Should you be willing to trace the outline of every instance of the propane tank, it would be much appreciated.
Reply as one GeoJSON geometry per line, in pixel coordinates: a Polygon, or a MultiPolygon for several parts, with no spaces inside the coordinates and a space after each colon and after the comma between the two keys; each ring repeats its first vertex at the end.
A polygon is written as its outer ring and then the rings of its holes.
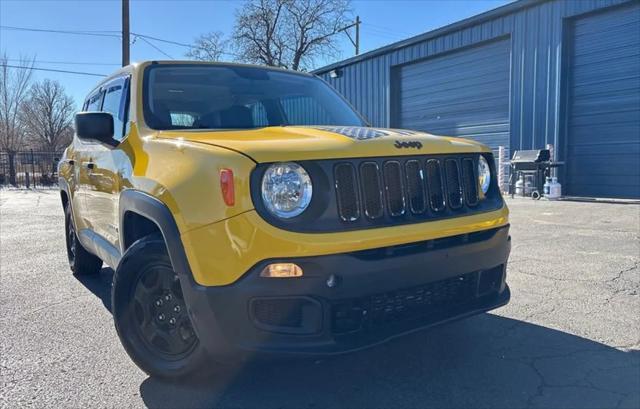
{"type": "Polygon", "coordinates": [[[557,177],[552,177],[552,179],[549,188],[549,194],[548,198],[551,199],[556,199],[560,198],[562,194],[561,191],[561,184],[557,182],[557,177]]]}
{"type": "Polygon", "coordinates": [[[521,196],[525,195],[524,194],[524,180],[522,179],[518,179],[515,185],[515,194],[521,196]]]}
{"type": "Polygon", "coordinates": [[[526,179],[525,177],[524,188],[524,192],[525,196],[531,196],[532,192],[533,192],[534,188],[533,178],[531,176],[527,175],[526,179]]]}
{"type": "Polygon", "coordinates": [[[551,177],[547,177],[543,186],[543,195],[546,196],[544,197],[549,196],[550,192],[551,177]]]}

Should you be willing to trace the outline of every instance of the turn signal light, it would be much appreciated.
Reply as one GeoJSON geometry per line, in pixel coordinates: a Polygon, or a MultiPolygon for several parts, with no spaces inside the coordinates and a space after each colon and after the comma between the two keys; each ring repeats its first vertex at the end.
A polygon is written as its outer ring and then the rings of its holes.
{"type": "Polygon", "coordinates": [[[224,168],[220,172],[220,182],[223,199],[227,206],[233,206],[235,203],[235,198],[234,183],[233,170],[224,168]]]}
{"type": "Polygon", "coordinates": [[[285,278],[298,277],[303,276],[303,272],[302,268],[297,265],[293,263],[274,263],[270,264],[263,269],[260,275],[261,277],[274,278],[285,278]]]}

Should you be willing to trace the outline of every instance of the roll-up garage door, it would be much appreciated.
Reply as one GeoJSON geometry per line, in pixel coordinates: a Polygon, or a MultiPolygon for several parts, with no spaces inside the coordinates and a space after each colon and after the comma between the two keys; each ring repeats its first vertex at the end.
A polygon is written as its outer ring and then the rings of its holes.
{"type": "Polygon", "coordinates": [[[509,40],[501,40],[455,52],[398,68],[396,80],[398,106],[395,112],[394,125],[404,128],[426,131],[438,135],[457,136],[471,138],[486,144],[495,150],[499,146],[509,146],[509,134],[510,44],[509,40]]]}
{"type": "Polygon", "coordinates": [[[632,6],[601,12],[575,20],[572,26],[569,59],[569,91],[567,169],[566,192],[570,195],[600,197],[640,198],[640,6],[636,3],[632,6]]]}

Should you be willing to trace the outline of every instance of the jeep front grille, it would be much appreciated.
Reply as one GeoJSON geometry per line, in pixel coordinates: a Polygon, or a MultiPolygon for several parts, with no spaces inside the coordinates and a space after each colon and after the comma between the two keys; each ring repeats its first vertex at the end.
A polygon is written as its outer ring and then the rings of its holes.
{"type": "Polygon", "coordinates": [[[251,176],[251,196],[257,212],[269,223],[284,230],[306,233],[336,232],[410,224],[466,216],[500,209],[504,204],[495,180],[494,162],[490,153],[460,153],[456,154],[435,154],[381,157],[309,160],[296,162],[307,171],[313,183],[313,195],[309,207],[300,215],[290,219],[282,219],[275,216],[265,207],[261,193],[263,175],[272,163],[259,163],[251,176]],[[493,175],[489,191],[484,195],[480,192],[477,177],[477,168],[480,155],[485,155],[493,175]]]}
{"type": "Polygon", "coordinates": [[[459,157],[394,159],[385,159],[378,161],[366,160],[356,167],[350,162],[338,162],[334,168],[334,176],[337,199],[337,210],[339,218],[345,222],[354,222],[363,217],[371,221],[385,217],[398,218],[407,216],[438,217],[447,212],[465,212],[478,205],[478,194],[475,159],[471,156],[459,157]]]}

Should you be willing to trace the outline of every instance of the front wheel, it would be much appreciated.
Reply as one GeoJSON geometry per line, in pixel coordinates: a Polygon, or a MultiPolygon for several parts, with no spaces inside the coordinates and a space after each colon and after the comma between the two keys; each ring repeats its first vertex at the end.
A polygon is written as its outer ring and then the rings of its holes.
{"type": "Polygon", "coordinates": [[[173,269],[162,236],[152,235],[139,240],[126,251],[114,275],[112,294],[113,315],[117,332],[125,349],[133,361],[143,370],[151,375],[164,378],[180,378],[192,374],[207,362],[206,354],[193,328],[188,314],[179,279],[173,269]]]}

